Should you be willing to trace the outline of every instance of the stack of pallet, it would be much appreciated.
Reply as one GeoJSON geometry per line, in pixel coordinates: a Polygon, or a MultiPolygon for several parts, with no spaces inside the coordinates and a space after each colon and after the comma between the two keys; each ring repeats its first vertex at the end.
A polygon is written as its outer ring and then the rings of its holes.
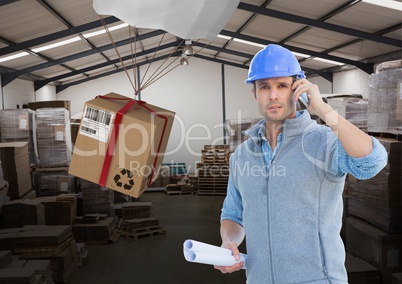
{"type": "Polygon", "coordinates": [[[205,194],[210,195],[226,195],[227,189],[228,180],[229,172],[229,157],[231,153],[228,145],[205,145],[202,151],[201,163],[197,163],[196,167],[198,174],[198,194],[201,195],[205,194]]]}
{"type": "Polygon", "coordinates": [[[160,235],[166,233],[162,226],[159,225],[159,220],[152,216],[152,202],[129,202],[125,203],[116,205],[116,215],[121,215],[121,220],[118,228],[120,235],[130,239],[138,240],[143,238],[155,236],[160,235]]]}

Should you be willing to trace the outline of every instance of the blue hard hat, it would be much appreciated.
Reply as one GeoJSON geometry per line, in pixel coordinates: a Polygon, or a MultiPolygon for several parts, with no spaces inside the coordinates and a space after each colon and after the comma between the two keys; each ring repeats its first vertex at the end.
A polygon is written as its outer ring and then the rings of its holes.
{"type": "Polygon", "coordinates": [[[302,71],[299,63],[295,56],[287,49],[275,44],[270,44],[258,52],[253,58],[250,64],[248,74],[246,81],[247,84],[251,84],[255,80],[267,78],[278,77],[297,76],[297,78],[305,78],[304,72],[302,71]]]}

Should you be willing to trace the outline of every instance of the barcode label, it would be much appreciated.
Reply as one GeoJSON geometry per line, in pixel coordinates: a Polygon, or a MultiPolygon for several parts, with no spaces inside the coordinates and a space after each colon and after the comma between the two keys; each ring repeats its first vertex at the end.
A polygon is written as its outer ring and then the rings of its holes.
{"type": "Polygon", "coordinates": [[[108,142],[109,134],[111,130],[114,113],[103,110],[101,110],[91,106],[86,106],[84,112],[81,124],[80,133],[86,136],[99,140],[103,142],[108,142]]]}
{"type": "Polygon", "coordinates": [[[96,134],[96,130],[83,126],[81,128],[82,131],[88,132],[86,133],[96,134]]]}
{"type": "Polygon", "coordinates": [[[87,119],[97,122],[107,125],[109,125],[111,121],[111,113],[107,112],[103,110],[99,110],[95,108],[91,107],[88,106],[85,111],[84,117],[87,119]]]}

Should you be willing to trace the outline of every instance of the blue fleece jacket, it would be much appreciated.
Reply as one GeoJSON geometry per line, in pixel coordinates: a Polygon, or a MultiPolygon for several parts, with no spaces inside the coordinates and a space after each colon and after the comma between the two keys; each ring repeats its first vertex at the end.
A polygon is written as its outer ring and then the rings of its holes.
{"type": "Polygon", "coordinates": [[[344,245],[339,233],[342,225],[343,204],[342,195],[346,173],[352,173],[356,178],[363,179],[372,178],[387,164],[387,154],[384,148],[376,139],[372,138],[374,148],[368,156],[360,158],[349,157],[330,128],[317,124],[305,110],[297,118],[285,120],[280,141],[274,152],[263,151],[264,138],[259,133],[265,132],[265,122],[262,121],[246,132],[250,138],[238,147],[230,159],[230,173],[228,191],[222,209],[221,220],[228,219],[236,222],[243,226],[246,234],[247,260],[246,275],[248,284],[322,283],[347,284],[347,273],[344,265],[345,257],[344,245]]]}

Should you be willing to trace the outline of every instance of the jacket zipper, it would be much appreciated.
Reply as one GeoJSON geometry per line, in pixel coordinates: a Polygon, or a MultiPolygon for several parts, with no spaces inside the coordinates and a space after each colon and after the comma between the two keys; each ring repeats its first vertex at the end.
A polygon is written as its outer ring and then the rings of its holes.
{"type": "MultiPolygon", "coordinates": [[[[271,227],[270,216],[271,216],[270,211],[270,194],[269,189],[268,191],[270,181],[270,177],[272,173],[273,172],[272,167],[276,162],[276,158],[282,150],[285,140],[285,130],[283,130],[282,139],[282,143],[275,156],[273,157],[269,166],[269,170],[267,174],[266,181],[266,186],[263,190],[263,195],[267,194],[266,195],[267,208],[268,222],[267,228],[268,230],[267,234],[268,238],[268,244],[270,260],[271,272],[271,284],[275,284],[274,272],[274,268],[272,251],[271,238],[271,233],[270,235],[271,230],[270,225],[271,227]]],[[[261,155],[262,161],[263,159],[263,163],[265,166],[265,160],[263,156],[261,155]]],[[[259,145],[260,153],[262,153],[261,145],[260,147],[259,145]]]]}
{"type": "Polygon", "coordinates": [[[318,234],[319,239],[321,254],[322,266],[324,275],[327,277],[328,277],[328,272],[326,268],[325,255],[323,246],[322,242],[321,233],[318,234]]]}

